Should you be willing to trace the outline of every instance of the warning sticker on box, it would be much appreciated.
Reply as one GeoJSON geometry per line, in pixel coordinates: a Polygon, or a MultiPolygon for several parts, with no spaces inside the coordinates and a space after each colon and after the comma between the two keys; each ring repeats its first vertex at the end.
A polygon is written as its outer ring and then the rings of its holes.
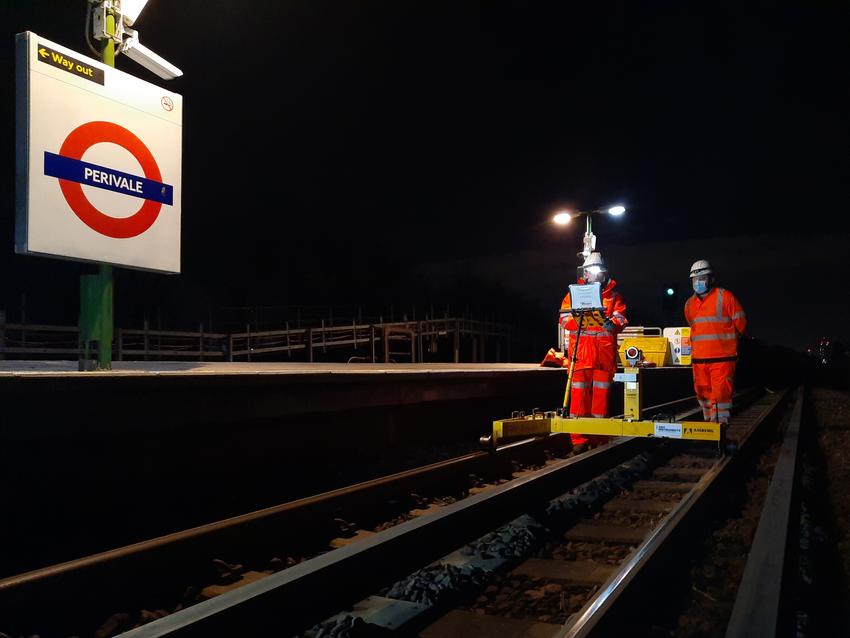
{"type": "Polygon", "coordinates": [[[662,423],[656,422],[654,425],[654,434],[656,437],[669,438],[682,438],[682,428],[681,424],[673,423],[662,423]]]}

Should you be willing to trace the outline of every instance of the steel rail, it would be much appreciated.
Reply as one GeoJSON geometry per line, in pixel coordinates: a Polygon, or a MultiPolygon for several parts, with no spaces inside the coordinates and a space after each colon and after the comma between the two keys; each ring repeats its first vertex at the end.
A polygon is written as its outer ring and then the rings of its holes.
{"type": "Polygon", "coordinates": [[[748,452],[757,428],[775,413],[776,409],[783,404],[787,391],[775,394],[750,429],[739,438],[737,454],[720,459],[649,535],[632,553],[627,561],[600,588],[599,592],[563,626],[562,630],[556,634],[557,638],[585,638],[596,635],[605,635],[612,627],[603,625],[619,611],[616,607],[637,588],[638,579],[663,558],[664,550],[668,549],[670,540],[681,533],[706,504],[708,494],[720,483],[719,479],[729,473],[731,467],[737,466],[739,459],[748,452]]]}
{"type": "Polygon", "coordinates": [[[799,439],[805,392],[798,388],[795,404],[786,429],[782,445],[745,567],[725,634],[726,638],[743,638],[751,636],[791,635],[793,631],[793,618],[789,619],[790,608],[783,606],[791,594],[788,587],[789,553],[796,539],[794,531],[798,513],[800,476],[797,470],[800,450],[799,439]]]}
{"type": "MultiPolygon", "coordinates": [[[[203,525],[106,551],[0,579],[0,601],[7,592],[80,571],[90,572],[107,565],[112,569],[120,569],[119,562],[137,558],[141,566],[150,565],[153,553],[165,547],[176,547],[186,560],[186,546],[202,538],[207,539],[203,552],[208,553],[210,545],[217,544],[216,538],[236,529],[261,524],[289,527],[299,522],[288,517],[296,516],[311,518],[324,513],[337,511],[342,503],[354,499],[372,502],[414,487],[419,488],[425,483],[449,480],[448,473],[460,475],[473,472],[477,466],[492,459],[492,452],[479,451],[319,494],[203,525]]],[[[524,439],[501,446],[495,452],[496,456],[510,457],[518,452],[531,452],[549,444],[551,439],[566,438],[564,434],[554,434],[547,438],[524,439]]],[[[691,402],[692,396],[651,407],[647,411],[676,406],[691,402]]]]}
{"type": "MultiPolygon", "coordinates": [[[[448,474],[464,474],[473,471],[478,465],[491,459],[490,452],[480,451],[427,465],[248,513],[73,560],[0,579],[0,597],[11,591],[75,572],[91,571],[108,565],[111,570],[120,569],[119,562],[134,559],[149,566],[155,552],[167,547],[173,548],[184,555],[190,544],[205,538],[204,555],[208,557],[209,545],[225,543],[230,538],[227,533],[262,524],[289,527],[300,522],[292,517],[313,518],[319,515],[337,511],[340,505],[354,499],[372,502],[414,487],[421,488],[423,483],[448,480],[448,474]]],[[[517,448],[539,448],[547,442],[542,439],[528,439],[497,450],[497,455],[507,457],[517,452],[517,448]]]]}
{"type": "MultiPolygon", "coordinates": [[[[129,578],[137,590],[148,584],[155,587],[164,573],[209,561],[225,548],[237,547],[247,537],[254,546],[263,539],[289,533],[308,533],[318,519],[336,512],[343,503],[350,504],[351,499],[372,504],[414,487],[420,490],[423,483],[444,481],[473,472],[482,464],[492,462],[493,453],[482,451],[276,506],[93,555],[9,577],[0,580],[0,610],[10,611],[25,603],[28,608],[36,601],[42,601],[42,607],[51,605],[50,600],[67,600],[66,591],[74,590],[80,605],[100,603],[119,595],[112,583],[129,578]]],[[[620,442],[609,451],[598,450],[556,465],[558,470],[570,476],[551,480],[551,495],[560,494],[634,455],[644,441],[627,439],[620,442]]],[[[493,506],[504,511],[466,523],[451,524],[463,527],[464,534],[452,526],[447,538],[453,548],[466,537],[471,540],[527,508],[526,500],[534,496],[531,488],[514,486],[514,489],[494,488],[493,496],[497,501],[501,492],[507,493],[504,499],[510,506],[493,506]],[[484,520],[496,521],[482,525],[484,520]]],[[[547,439],[533,439],[511,443],[496,451],[495,458],[513,459],[517,453],[530,452],[566,435],[553,435],[547,439]]],[[[647,411],[692,403],[692,396],[662,405],[649,407],[647,411]]],[[[298,572],[291,572],[294,567],[274,575],[286,574],[298,583],[298,572]]],[[[414,568],[420,567],[422,558],[412,558],[408,563],[414,568]]],[[[327,553],[342,561],[347,557],[335,550],[327,553]]],[[[334,574],[345,574],[345,568],[333,567],[334,574]]],[[[321,620],[323,611],[317,611],[311,618],[321,620]]],[[[416,557],[416,548],[403,550],[416,557]]],[[[399,577],[408,574],[400,567],[399,577]]],[[[449,516],[450,506],[441,517],[449,516]]]]}
{"type": "Polygon", "coordinates": [[[190,607],[123,634],[124,638],[225,635],[264,636],[279,632],[289,636],[304,631],[344,607],[353,603],[528,511],[622,463],[633,456],[646,444],[645,440],[624,438],[585,454],[556,462],[530,476],[515,480],[442,508],[432,514],[405,522],[361,540],[190,607]]]}

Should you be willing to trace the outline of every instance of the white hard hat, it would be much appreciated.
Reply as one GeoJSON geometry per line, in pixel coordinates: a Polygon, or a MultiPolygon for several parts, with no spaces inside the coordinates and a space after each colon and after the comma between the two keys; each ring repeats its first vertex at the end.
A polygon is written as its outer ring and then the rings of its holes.
{"type": "Polygon", "coordinates": [[[705,275],[714,275],[713,269],[710,263],[706,260],[699,260],[694,262],[690,270],[690,277],[693,277],[705,275]]]}
{"type": "Polygon", "coordinates": [[[600,252],[592,252],[585,260],[582,266],[583,268],[587,268],[592,266],[596,266],[603,270],[607,270],[607,266],[600,252]]]}

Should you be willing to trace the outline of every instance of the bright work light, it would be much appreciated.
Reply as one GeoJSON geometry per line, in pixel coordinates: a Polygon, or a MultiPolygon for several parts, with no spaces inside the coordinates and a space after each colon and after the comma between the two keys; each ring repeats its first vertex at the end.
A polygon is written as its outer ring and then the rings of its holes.
{"type": "Polygon", "coordinates": [[[120,5],[121,14],[123,18],[124,22],[127,26],[133,26],[134,23],[147,4],[148,0],[121,0],[120,5]]]}
{"type": "Polygon", "coordinates": [[[608,209],[608,213],[613,216],[619,216],[625,213],[626,209],[622,205],[618,205],[608,209]]]}
{"type": "Polygon", "coordinates": [[[567,211],[562,211],[554,214],[553,220],[556,224],[561,225],[566,225],[570,222],[572,218],[571,214],[567,211]]]}
{"type": "Polygon", "coordinates": [[[666,294],[669,296],[673,296],[675,291],[673,289],[668,287],[666,290],[666,294]]]}

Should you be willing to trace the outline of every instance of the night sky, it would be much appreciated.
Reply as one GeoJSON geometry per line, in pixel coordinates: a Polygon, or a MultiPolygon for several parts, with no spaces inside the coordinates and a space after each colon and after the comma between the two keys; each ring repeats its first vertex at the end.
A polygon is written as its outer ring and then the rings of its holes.
{"type": "MultiPolygon", "coordinates": [[[[801,349],[822,334],[843,338],[848,314],[848,174],[850,167],[850,6],[833,2],[700,4],[676,2],[569,3],[310,0],[261,3],[152,0],[136,24],[146,45],[184,70],[184,77],[167,83],[120,56],[117,68],[184,95],[182,274],[175,277],[116,268],[116,320],[128,322],[159,311],[168,327],[190,327],[229,306],[360,305],[366,308],[467,306],[494,318],[518,319],[548,338],[563,291],[573,280],[584,222],[560,231],[547,221],[558,207],[588,210],[622,202],[629,210],[622,219],[594,218],[594,230],[629,306],[632,323],[680,325],[689,265],[699,257],[715,261],[722,283],[738,296],[749,313],[753,337],[801,349]],[[675,308],[664,306],[663,289],[678,284],[675,308]]],[[[4,0],[0,8],[3,91],[0,251],[0,308],[17,321],[24,293],[30,319],[43,323],[72,323],[78,311],[79,275],[96,271],[94,266],[14,254],[14,34],[28,29],[88,56],[84,36],[85,0],[30,2],[4,0]]]]}

